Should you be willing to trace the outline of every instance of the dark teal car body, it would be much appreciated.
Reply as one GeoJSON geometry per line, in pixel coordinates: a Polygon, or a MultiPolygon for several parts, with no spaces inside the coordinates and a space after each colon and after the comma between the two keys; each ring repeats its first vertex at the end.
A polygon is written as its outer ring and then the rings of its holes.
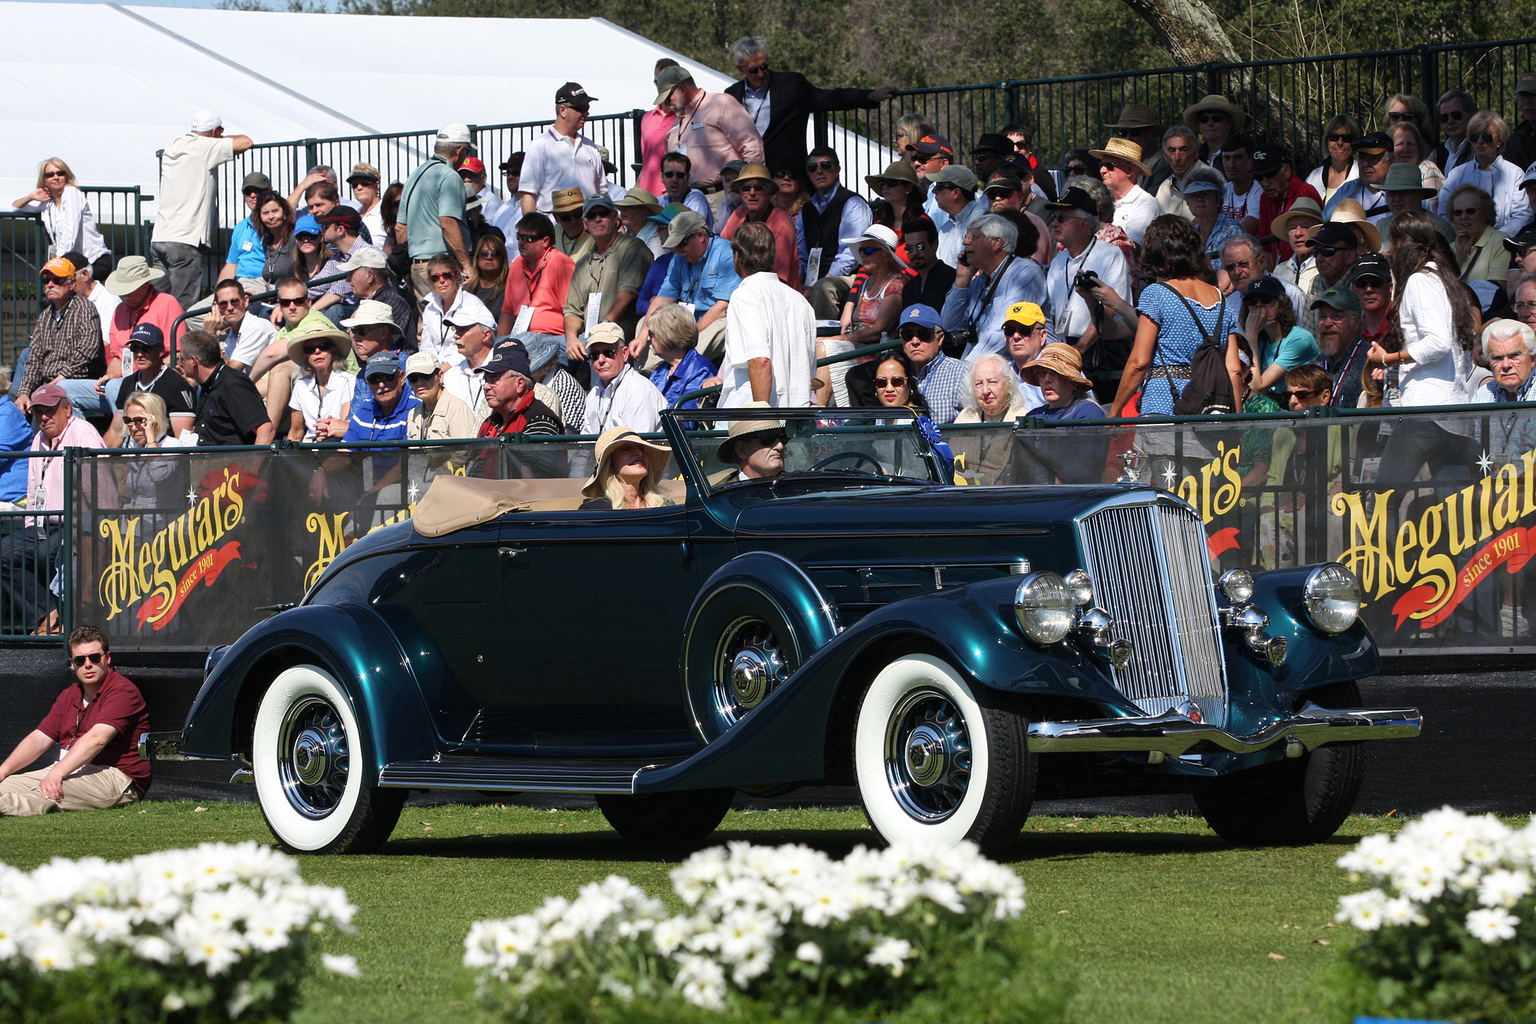
{"type": "MultiPolygon", "coordinates": [[[[372,533],[341,553],[303,599],[212,654],[180,744],[188,755],[251,758],[263,810],[281,842],[298,850],[359,850],[384,841],[407,789],[591,793],[620,832],[641,840],[689,840],[712,830],[736,790],[770,794],[808,783],[857,785],[876,829],[887,838],[971,839],[996,850],[1016,836],[1032,797],[1193,791],[1216,830],[1234,841],[1283,842],[1317,839],[1335,830],[1359,789],[1359,741],[1417,734],[1417,712],[1361,710],[1355,682],[1379,669],[1375,644],[1361,623],[1322,629],[1310,609],[1317,566],[1258,574],[1246,601],[1241,579],[1213,581],[1198,517],[1179,499],[1140,484],[981,488],[944,485],[922,434],[903,427],[832,433],[805,415],[785,414],[792,471],[775,480],[719,483],[718,434],[688,429],[669,413],[665,425],[684,483],[676,506],[627,512],[576,510],[573,501],[518,497],[521,481],[440,486],[513,504],[512,510],[430,537],[408,522],[372,533]],[[840,445],[869,465],[840,465],[840,445]]],[[[1320,590],[1348,598],[1335,566],[1320,590]]]]}

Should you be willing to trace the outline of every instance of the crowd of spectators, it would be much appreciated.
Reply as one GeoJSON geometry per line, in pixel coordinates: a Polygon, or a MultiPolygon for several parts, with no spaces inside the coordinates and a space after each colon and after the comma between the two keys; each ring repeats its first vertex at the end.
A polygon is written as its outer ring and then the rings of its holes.
{"type": "MultiPolygon", "coordinates": [[[[1246,113],[1225,96],[1208,95],[1168,123],[1147,105],[1128,104],[1115,122],[1082,126],[1082,140],[1052,169],[1023,124],[1002,125],[958,146],[918,112],[900,117],[892,142],[897,158],[862,184],[845,182],[836,150],[806,146],[806,119],[815,111],[876,107],[893,89],[822,89],[771,64],[766,42],[747,37],[732,52],[743,80],[712,94],[672,59],[656,63],[654,108],[642,117],[635,187],[621,187],[608,154],[582,131],[597,99],[573,81],[555,90],[551,125],[490,175],[464,123],[440,129],[430,158],[387,187],[376,166],[314,167],[286,196],[260,171],[243,178],[244,211],[210,295],[202,295],[213,169],[254,145],[205,109],[166,147],[151,252],[113,257],[65,161],[43,160],[36,189],[14,205],[40,213],[55,249],[42,271],[44,303],[13,375],[14,410],[36,421],[12,446],[155,446],[480,437],[654,430],[668,405],[913,406],[935,424],[1176,412],[1202,341],[1217,344],[1236,408],[1297,404],[1291,375],[1310,365],[1329,378],[1324,405],[1510,402],[1526,396],[1536,297],[1536,125],[1536,72],[1518,80],[1519,127],[1455,88],[1435,104],[1398,94],[1375,116],[1337,115],[1322,126],[1327,158],[1316,168],[1296,167],[1285,147],[1249,134],[1246,113]],[[817,358],[884,342],[900,346],[818,370],[817,358]],[[1527,330],[1498,329],[1493,346],[1473,346],[1485,324],[1508,321],[1527,330]],[[1506,364],[1528,349],[1518,381],[1506,364]]],[[[1429,422],[1393,435],[1382,469],[1407,475],[1467,458],[1465,439],[1429,422]]],[[[38,515],[2,557],[42,580],[57,521],[38,515]]],[[[618,466],[600,490],[629,502],[648,500],[618,466]]],[[[51,501],[43,461],[14,500],[51,501]]],[[[622,448],[641,467],[644,445],[622,448]]]]}

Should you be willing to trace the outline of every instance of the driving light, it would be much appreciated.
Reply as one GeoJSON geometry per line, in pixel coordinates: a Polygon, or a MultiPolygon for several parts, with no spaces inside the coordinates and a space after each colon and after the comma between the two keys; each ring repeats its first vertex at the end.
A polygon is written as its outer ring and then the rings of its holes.
{"type": "Polygon", "coordinates": [[[1361,591],[1359,581],[1349,569],[1337,563],[1326,563],[1309,574],[1304,586],[1304,600],[1309,617],[1318,628],[1328,633],[1340,633],[1347,629],[1357,620],[1361,603],[1361,591]]]}
{"type": "Polygon", "coordinates": [[[1223,573],[1218,581],[1218,585],[1229,602],[1235,606],[1247,604],[1253,598],[1254,588],[1254,579],[1251,573],[1243,569],[1232,569],[1223,573]]]}
{"type": "Polygon", "coordinates": [[[1057,574],[1050,572],[1037,572],[1026,576],[1020,583],[1016,592],[1015,613],[1020,628],[1031,641],[1043,645],[1058,643],[1067,635],[1073,625],[1074,607],[1066,582],[1057,574]]]}
{"type": "Polygon", "coordinates": [[[1069,595],[1074,606],[1085,608],[1092,605],[1094,596],[1092,577],[1084,570],[1079,568],[1071,571],[1064,579],[1069,595]]]}

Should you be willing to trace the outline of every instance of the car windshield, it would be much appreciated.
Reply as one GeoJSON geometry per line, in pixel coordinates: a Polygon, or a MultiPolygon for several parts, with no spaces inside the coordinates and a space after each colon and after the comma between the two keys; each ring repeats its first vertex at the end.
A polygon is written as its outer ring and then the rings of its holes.
{"type": "Polygon", "coordinates": [[[815,488],[886,484],[930,484],[937,481],[925,444],[912,416],[900,415],[871,419],[826,419],[823,410],[750,409],[690,410],[673,421],[681,429],[701,491],[708,493],[738,486],[754,486],[770,480],[815,488]]]}

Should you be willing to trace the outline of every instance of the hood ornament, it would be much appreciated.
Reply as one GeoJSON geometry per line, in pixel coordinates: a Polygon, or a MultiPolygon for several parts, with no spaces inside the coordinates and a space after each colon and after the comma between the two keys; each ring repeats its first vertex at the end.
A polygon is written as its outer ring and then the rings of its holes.
{"type": "Polygon", "coordinates": [[[1133,445],[1121,455],[1124,465],[1122,475],[1118,478],[1117,483],[1140,483],[1139,471],[1141,466],[1147,460],[1147,452],[1133,445]]]}

